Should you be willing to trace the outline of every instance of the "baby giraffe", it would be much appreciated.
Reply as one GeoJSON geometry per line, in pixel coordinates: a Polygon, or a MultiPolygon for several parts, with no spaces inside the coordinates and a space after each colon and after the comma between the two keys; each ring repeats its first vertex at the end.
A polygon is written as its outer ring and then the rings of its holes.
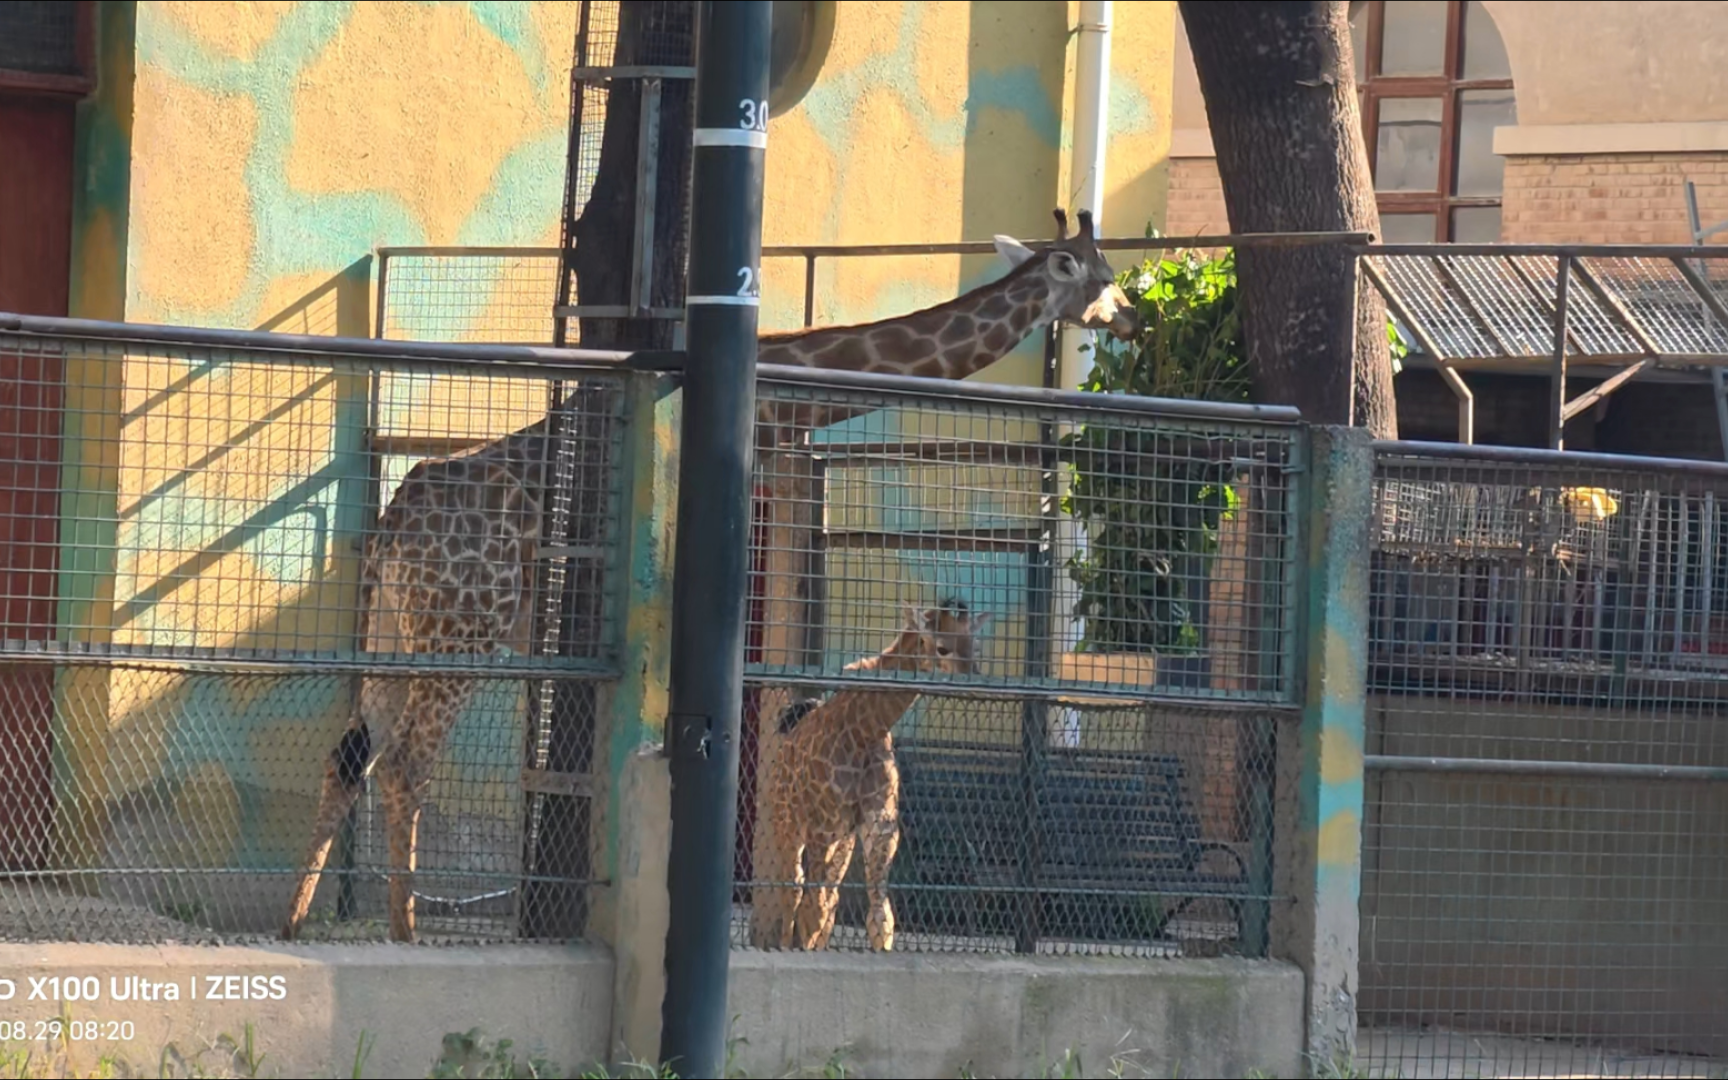
{"type": "MultiPolygon", "coordinates": [[[[890,731],[920,695],[917,689],[843,689],[823,702],[797,702],[782,712],[778,723],[783,739],[767,784],[773,842],[768,865],[758,868],[758,880],[793,884],[757,886],[752,935],[757,947],[825,949],[834,928],[840,888],[856,843],[861,838],[868,900],[867,934],[871,950],[891,950],[895,925],[887,891],[888,873],[899,844],[899,779],[890,731]],[[809,888],[804,873],[806,852],[810,854],[809,888]]],[[[906,625],[883,653],[850,663],[845,670],[969,674],[975,670],[974,640],[991,615],[972,616],[964,602],[949,598],[933,609],[906,608],[906,625]]]]}

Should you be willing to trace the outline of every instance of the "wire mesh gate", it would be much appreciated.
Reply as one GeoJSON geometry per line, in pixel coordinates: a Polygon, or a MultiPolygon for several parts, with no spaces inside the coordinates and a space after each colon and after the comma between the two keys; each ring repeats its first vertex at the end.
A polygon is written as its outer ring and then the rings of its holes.
{"type": "Polygon", "coordinates": [[[1272,893],[1275,729],[1294,699],[1293,500],[1297,429],[1276,411],[767,368],[759,392],[755,567],[741,787],[736,943],[760,947],[877,948],[882,905],[892,913],[894,950],[1080,952],[1168,955],[1263,952],[1272,893]],[[853,832],[872,778],[891,773],[899,830],[853,832]],[[920,645],[919,622],[942,630],[920,645]]]}
{"type": "Polygon", "coordinates": [[[1545,452],[1391,443],[1377,448],[1378,523],[1371,595],[1367,813],[1364,832],[1359,1046],[1374,1076],[1720,1076],[1728,1061],[1728,802],[1728,728],[1720,711],[1728,689],[1728,469],[1711,465],[1545,452]]]}
{"type": "MultiPolygon", "coordinates": [[[[0,332],[0,375],[13,407],[0,413],[0,462],[10,560],[0,625],[0,938],[153,941],[244,937],[278,931],[308,841],[322,776],[363,683],[392,696],[429,673],[461,678],[468,700],[440,749],[419,828],[416,886],[422,938],[452,940],[578,937],[595,871],[588,810],[593,745],[563,749],[528,704],[540,684],[607,686],[614,675],[618,487],[623,374],[535,362],[525,354],[275,337],[268,335],[26,320],[0,332]],[[557,437],[577,463],[562,501],[584,546],[545,545],[537,554],[537,590],[573,576],[596,602],[558,613],[527,600],[536,616],[520,638],[425,656],[425,638],[373,648],[356,638],[361,556],[388,536],[418,528],[448,543],[452,568],[494,539],[485,520],[437,511],[422,519],[378,516],[416,460],[452,453],[494,453],[512,431],[546,432],[547,401],[563,385],[557,437]],[[566,655],[546,657],[535,646],[547,617],[558,618],[566,655]]],[[[380,937],[386,855],[380,815],[368,796],[355,810],[327,868],[306,937],[380,937]]]]}

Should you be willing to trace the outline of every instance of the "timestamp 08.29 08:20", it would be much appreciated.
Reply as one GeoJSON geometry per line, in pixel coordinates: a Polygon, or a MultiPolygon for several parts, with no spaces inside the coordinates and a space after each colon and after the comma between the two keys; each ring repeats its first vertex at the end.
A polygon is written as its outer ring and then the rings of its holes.
{"type": "Polygon", "coordinates": [[[109,1041],[129,1042],[135,1037],[134,1023],[128,1020],[74,1019],[55,1018],[31,1020],[11,1020],[0,1018],[0,1043],[27,1041],[31,1042],[50,1041],[90,1042],[109,1041]]]}

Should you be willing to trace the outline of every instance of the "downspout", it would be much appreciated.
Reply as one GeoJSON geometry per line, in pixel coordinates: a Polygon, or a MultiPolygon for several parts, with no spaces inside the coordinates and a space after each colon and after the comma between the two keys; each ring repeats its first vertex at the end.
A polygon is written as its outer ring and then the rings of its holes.
{"type": "MultiPolygon", "coordinates": [[[[1075,89],[1070,163],[1069,210],[1091,210],[1096,236],[1105,236],[1103,221],[1110,84],[1112,0],[1080,0],[1076,30],[1075,89]]],[[[1079,524],[1071,519],[1061,522],[1060,560],[1055,568],[1058,609],[1054,623],[1059,639],[1055,644],[1058,655],[1072,651],[1083,635],[1083,621],[1070,617],[1079,596],[1065,570],[1066,554],[1084,550],[1085,538],[1079,524]]],[[[1061,389],[1076,389],[1091,371],[1090,353],[1081,351],[1094,337],[1092,332],[1064,326],[1061,336],[1057,383],[1061,389]]],[[[1064,745],[1078,745],[1080,717],[1074,709],[1061,709],[1055,718],[1055,741],[1064,745]]]]}

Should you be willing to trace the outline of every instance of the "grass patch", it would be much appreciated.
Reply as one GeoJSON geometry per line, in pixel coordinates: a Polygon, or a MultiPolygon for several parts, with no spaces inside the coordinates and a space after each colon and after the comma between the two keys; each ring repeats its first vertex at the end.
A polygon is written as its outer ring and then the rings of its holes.
{"type": "MultiPolygon", "coordinates": [[[[270,1071],[252,1025],[248,1024],[238,1037],[225,1034],[198,1047],[169,1042],[151,1063],[138,1063],[110,1054],[96,1054],[64,1039],[38,1046],[0,1048],[0,1080],[141,1080],[145,1078],[207,1078],[211,1080],[252,1080],[293,1074],[270,1071]]],[[[424,1076],[429,1080],[652,1080],[679,1080],[670,1068],[644,1063],[592,1066],[568,1073],[539,1053],[521,1053],[511,1039],[489,1039],[476,1029],[445,1035],[424,1076]]],[[[845,1078],[859,1076],[850,1060],[850,1048],[840,1047],[821,1063],[788,1069],[781,1078],[845,1078]]],[[[1079,1053],[1071,1049],[1021,1075],[1026,1080],[1068,1080],[1088,1075],[1079,1053]]],[[[376,1036],[362,1032],[347,1072],[331,1074],[329,1080],[359,1080],[376,1074],[366,1070],[376,1036]]],[[[1103,1075],[1114,1078],[1155,1076],[1136,1061],[1138,1051],[1118,1051],[1107,1061],[1103,1075]]],[[[728,1080],[754,1080],[736,1065],[737,1050],[746,1040],[730,1039],[723,1076],[728,1080]]],[[[1315,1073],[1325,1077],[1354,1077],[1366,1075],[1346,1065],[1315,1073]]],[[[959,1070],[955,1080],[987,1080],[968,1064],[959,1070]]],[[[1251,1072],[1253,1080],[1275,1080],[1266,1073],[1251,1072]]]]}

